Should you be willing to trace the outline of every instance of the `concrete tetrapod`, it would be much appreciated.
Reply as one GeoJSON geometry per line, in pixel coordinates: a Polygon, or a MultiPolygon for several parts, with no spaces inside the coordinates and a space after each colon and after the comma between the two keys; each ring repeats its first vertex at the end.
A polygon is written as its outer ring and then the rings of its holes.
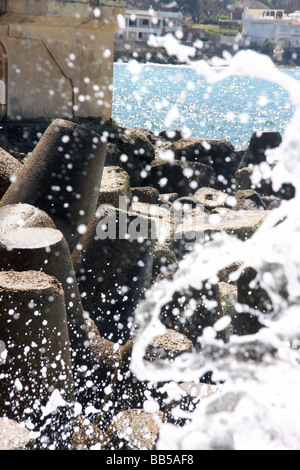
{"type": "Polygon", "coordinates": [[[102,174],[106,156],[106,145],[102,143],[101,138],[98,134],[75,123],[60,119],[56,119],[47,129],[43,136],[18,173],[16,179],[11,185],[0,202],[0,206],[17,203],[28,203],[43,210],[52,217],[58,229],[62,231],[71,249],[75,247],[77,241],[80,236],[80,229],[82,225],[87,225],[96,211],[101,183],[102,174]]]}
{"type": "Polygon", "coordinates": [[[40,410],[40,406],[45,406],[54,390],[58,390],[65,401],[70,403],[74,401],[74,391],[68,332],[63,290],[61,284],[53,277],[37,271],[27,271],[21,272],[9,271],[0,273],[0,299],[1,303],[0,324],[0,342],[3,346],[0,358],[0,410],[1,414],[18,421],[30,418],[34,422],[34,417],[40,410]]]}
{"type": "Polygon", "coordinates": [[[77,387],[82,368],[87,369],[90,365],[89,360],[88,339],[79,291],[76,281],[69,250],[68,245],[62,233],[58,230],[50,228],[19,228],[0,235],[0,269],[5,270],[26,271],[31,270],[42,271],[51,276],[54,276],[62,285],[64,291],[71,349],[74,372],[77,387]]]}
{"type": "Polygon", "coordinates": [[[99,207],[96,213],[72,254],[73,263],[82,299],[84,310],[88,312],[100,331],[101,336],[112,341],[124,343],[129,338],[135,309],[138,303],[142,298],[146,288],[150,286],[155,240],[151,238],[154,223],[152,219],[104,205],[99,207]]]}
{"type": "Polygon", "coordinates": [[[14,230],[21,227],[40,227],[51,228],[56,229],[56,227],[50,216],[49,216],[44,212],[33,206],[26,204],[14,204],[0,207],[0,233],[2,234],[6,232],[14,230]]]}

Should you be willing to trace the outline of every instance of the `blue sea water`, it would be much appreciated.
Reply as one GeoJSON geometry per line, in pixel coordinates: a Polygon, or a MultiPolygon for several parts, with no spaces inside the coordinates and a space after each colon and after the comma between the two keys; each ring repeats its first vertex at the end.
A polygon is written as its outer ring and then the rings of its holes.
{"type": "MultiPolygon", "coordinates": [[[[198,138],[217,139],[225,139],[231,141],[237,150],[242,150],[246,148],[251,136],[254,131],[277,131],[283,133],[293,114],[294,110],[286,90],[268,81],[242,76],[234,76],[213,85],[207,83],[206,79],[191,68],[183,66],[164,66],[152,64],[124,64],[114,63],[113,117],[119,125],[131,127],[140,126],[156,133],[166,129],[183,129],[187,136],[198,138]]],[[[300,72],[296,69],[288,69],[283,71],[300,81],[300,72]]]]}

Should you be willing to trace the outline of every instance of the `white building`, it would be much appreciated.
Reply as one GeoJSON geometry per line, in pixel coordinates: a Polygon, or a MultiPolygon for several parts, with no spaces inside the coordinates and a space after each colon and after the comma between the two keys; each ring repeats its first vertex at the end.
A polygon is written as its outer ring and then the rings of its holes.
{"type": "Polygon", "coordinates": [[[182,13],[172,12],[155,11],[150,9],[146,11],[140,10],[126,10],[126,26],[118,31],[116,37],[117,39],[121,39],[137,41],[147,41],[150,35],[160,36],[166,33],[170,32],[174,33],[181,28],[182,22],[182,13]]]}
{"type": "Polygon", "coordinates": [[[298,11],[286,16],[284,10],[264,9],[251,9],[245,8],[242,19],[243,23],[243,36],[248,38],[250,42],[254,42],[260,45],[267,39],[271,42],[274,42],[279,49],[285,46],[300,47],[300,12],[298,11]]]}

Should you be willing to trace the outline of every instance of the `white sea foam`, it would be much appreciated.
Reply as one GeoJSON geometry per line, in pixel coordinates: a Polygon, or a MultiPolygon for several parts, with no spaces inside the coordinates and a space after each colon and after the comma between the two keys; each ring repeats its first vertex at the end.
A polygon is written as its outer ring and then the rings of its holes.
{"type": "Polygon", "coordinates": [[[212,85],[233,75],[250,76],[271,81],[287,90],[296,112],[283,135],[283,143],[276,149],[268,152],[268,162],[278,162],[270,171],[275,191],[284,183],[292,183],[296,189],[295,198],[282,204],[280,208],[273,210],[251,239],[243,242],[228,234],[224,234],[204,245],[200,243],[191,254],[181,263],[173,282],[164,281],[154,286],[136,312],[136,319],[143,331],[134,345],[131,367],[139,379],[156,381],[190,381],[201,377],[204,372],[212,369],[215,379],[226,380],[220,395],[203,400],[194,412],[190,414],[190,423],[180,428],[170,424],[163,424],[157,446],[159,450],[168,449],[300,449],[299,397],[300,391],[299,345],[300,333],[300,224],[299,219],[300,195],[300,84],[275,67],[269,58],[250,51],[241,51],[231,58],[227,67],[216,72],[202,60],[194,65],[196,72],[203,74],[212,85]],[[261,316],[260,320],[265,327],[255,335],[240,337],[232,336],[228,345],[216,340],[212,330],[205,331],[201,339],[202,352],[186,354],[172,362],[159,363],[159,367],[143,360],[146,348],[152,338],[165,330],[160,319],[161,308],[170,301],[174,293],[188,286],[200,289],[203,281],[215,277],[220,269],[237,261],[256,270],[261,285],[268,293],[274,305],[274,312],[267,317],[261,316]],[[254,352],[255,357],[251,360],[246,360],[254,352]]]}

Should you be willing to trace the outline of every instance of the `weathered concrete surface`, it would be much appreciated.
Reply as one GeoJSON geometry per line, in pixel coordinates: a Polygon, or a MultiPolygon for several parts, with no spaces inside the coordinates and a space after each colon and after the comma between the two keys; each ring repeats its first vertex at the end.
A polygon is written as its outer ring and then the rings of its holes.
{"type": "Polygon", "coordinates": [[[150,286],[153,260],[154,242],[151,238],[149,223],[147,218],[109,206],[100,206],[72,254],[72,259],[82,299],[83,306],[97,326],[102,336],[115,342],[119,341],[126,342],[130,336],[131,332],[134,310],[143,297],[146,289],[150,286]],[[135,228],[140,225],[144,228],[146,233],[142,233],[141,237],[136,233],[135,228]]]}
{"type": "Polygon", "coordinates": [[[37,227],[56,229],[56,227],[50,216],[44,212],[35,207],[28,204],[23,204],[13,204],[4,206],[0,208],[0,237],[3,233],[15,230],[19,228],[39,228],[37,227]]]}
{"type": "Polygon", "coordinates": [[[151,220],[153,220],[152,229],[151,231],[153,239],[158,242],[163,243],[172,243],[174,236],[174,213],[170,211],[168,205],[162,206],[145,203],[142,203],[137,201],[133,201],[131,208],[132,207],[133,212],[143,217],[147,217],[151,220]]]}
{"type": "Polygon", "coordinates": [[[9,1],[1,2],[0,33],[0,44],[5,53],[4,67],[6,76],[1,77],[6,83],[6,97],[5,104],[7,117],[14,120],[20,117],[24,119],[33,119],[41,117],[98,116],[111,117],[112,95],[114,38],[118,25],[116,16],[124,11],[124,1],[102,0],[99,8],[95,2],[87,0],[75,1],[40,0],[28,1],[9,1]]]}
{"type": "Polygon", "coordinates": [[[158,412],[154,414],[145,412],[143,409],[134,409],[132,410],[126,410],[118,414],[114,419],[107,431],[108,441],[104,448],[108,450],[154,450],[156,442],[159,436],[160,423],[163,418],[163,412],[158,412]]]}
{"type": "Polygon", "coordinates": [[[62,285],[53,277],[37,271],[7,272],[1,271],[0,276],[0,298],[1,304],[0,327],[0,338],[3,342],[7,351],[7,357],[0,362],[1,379],[0,384],[0,404],[1,414],[19,421],[27,418],[29,408],[31,412],[31,420],[34,421],[34,415],[39,413],[36,407],[37,402],[45,406],[51,395],[53,390],[57,389],[67,401],[74,401],[73,379],[69,339],[64,297],[62,285]]]}
{"type": "Polygon", "coordinates": [[[22,164],[16,159],[4,150],[4,149],[0,148],[0,200],[16,176],[18,172],[22,167],[22,164]]]}
{"type": "Polygon", "coordinates": [[[22,450],[26,444],[30,441],[30,431],[23,425],[21,425],[15,421],[4,418],[0,418],[0,451],[22,450]]]}
{"type": "Polygon", "coordinates": [[[130,186],[130,179],[128,173],[119,167],[113,166],[111,167],[104,167],[102,176],[101,185],[98,201],[98,206],[104,204],[109,204],[115,207],[123,210],[127,210],[130,204],[132,197],[130,186]]]}
{"type": "Polygon", "coordinates": [[[263,222],[269,213],[269,211],[259,211],[253,210],[241,211],[240,212],[222,208],[218,214],[213,214],[214,220],[210,216],[204,215],[203,220],[199,218],[194,220],[192,218],[183,224],[177,226],[175,233],[175,240],[183,240],[187,239],[189,241],[196,240],[200,240],[204,241],[213,235],[214,233],[224,231],[232,235],[236,235],[240,240],[245,240],[251,237],[263,222]]]}
{"type": "Polygon", "coordinates": [[[24,203],[33,205],[44,211],[53,218],[56,225],[63,233],[72,250],[80,237],[80,227],[88,224],[90,220],[96,211],[106,153],[106,145],[102,143],[100,135],[78,124],[62,119],[55,119],[47,129],[19,172],[15,180],[11,185],[0,202],[0,206],[18,203],[24,203]]]}

